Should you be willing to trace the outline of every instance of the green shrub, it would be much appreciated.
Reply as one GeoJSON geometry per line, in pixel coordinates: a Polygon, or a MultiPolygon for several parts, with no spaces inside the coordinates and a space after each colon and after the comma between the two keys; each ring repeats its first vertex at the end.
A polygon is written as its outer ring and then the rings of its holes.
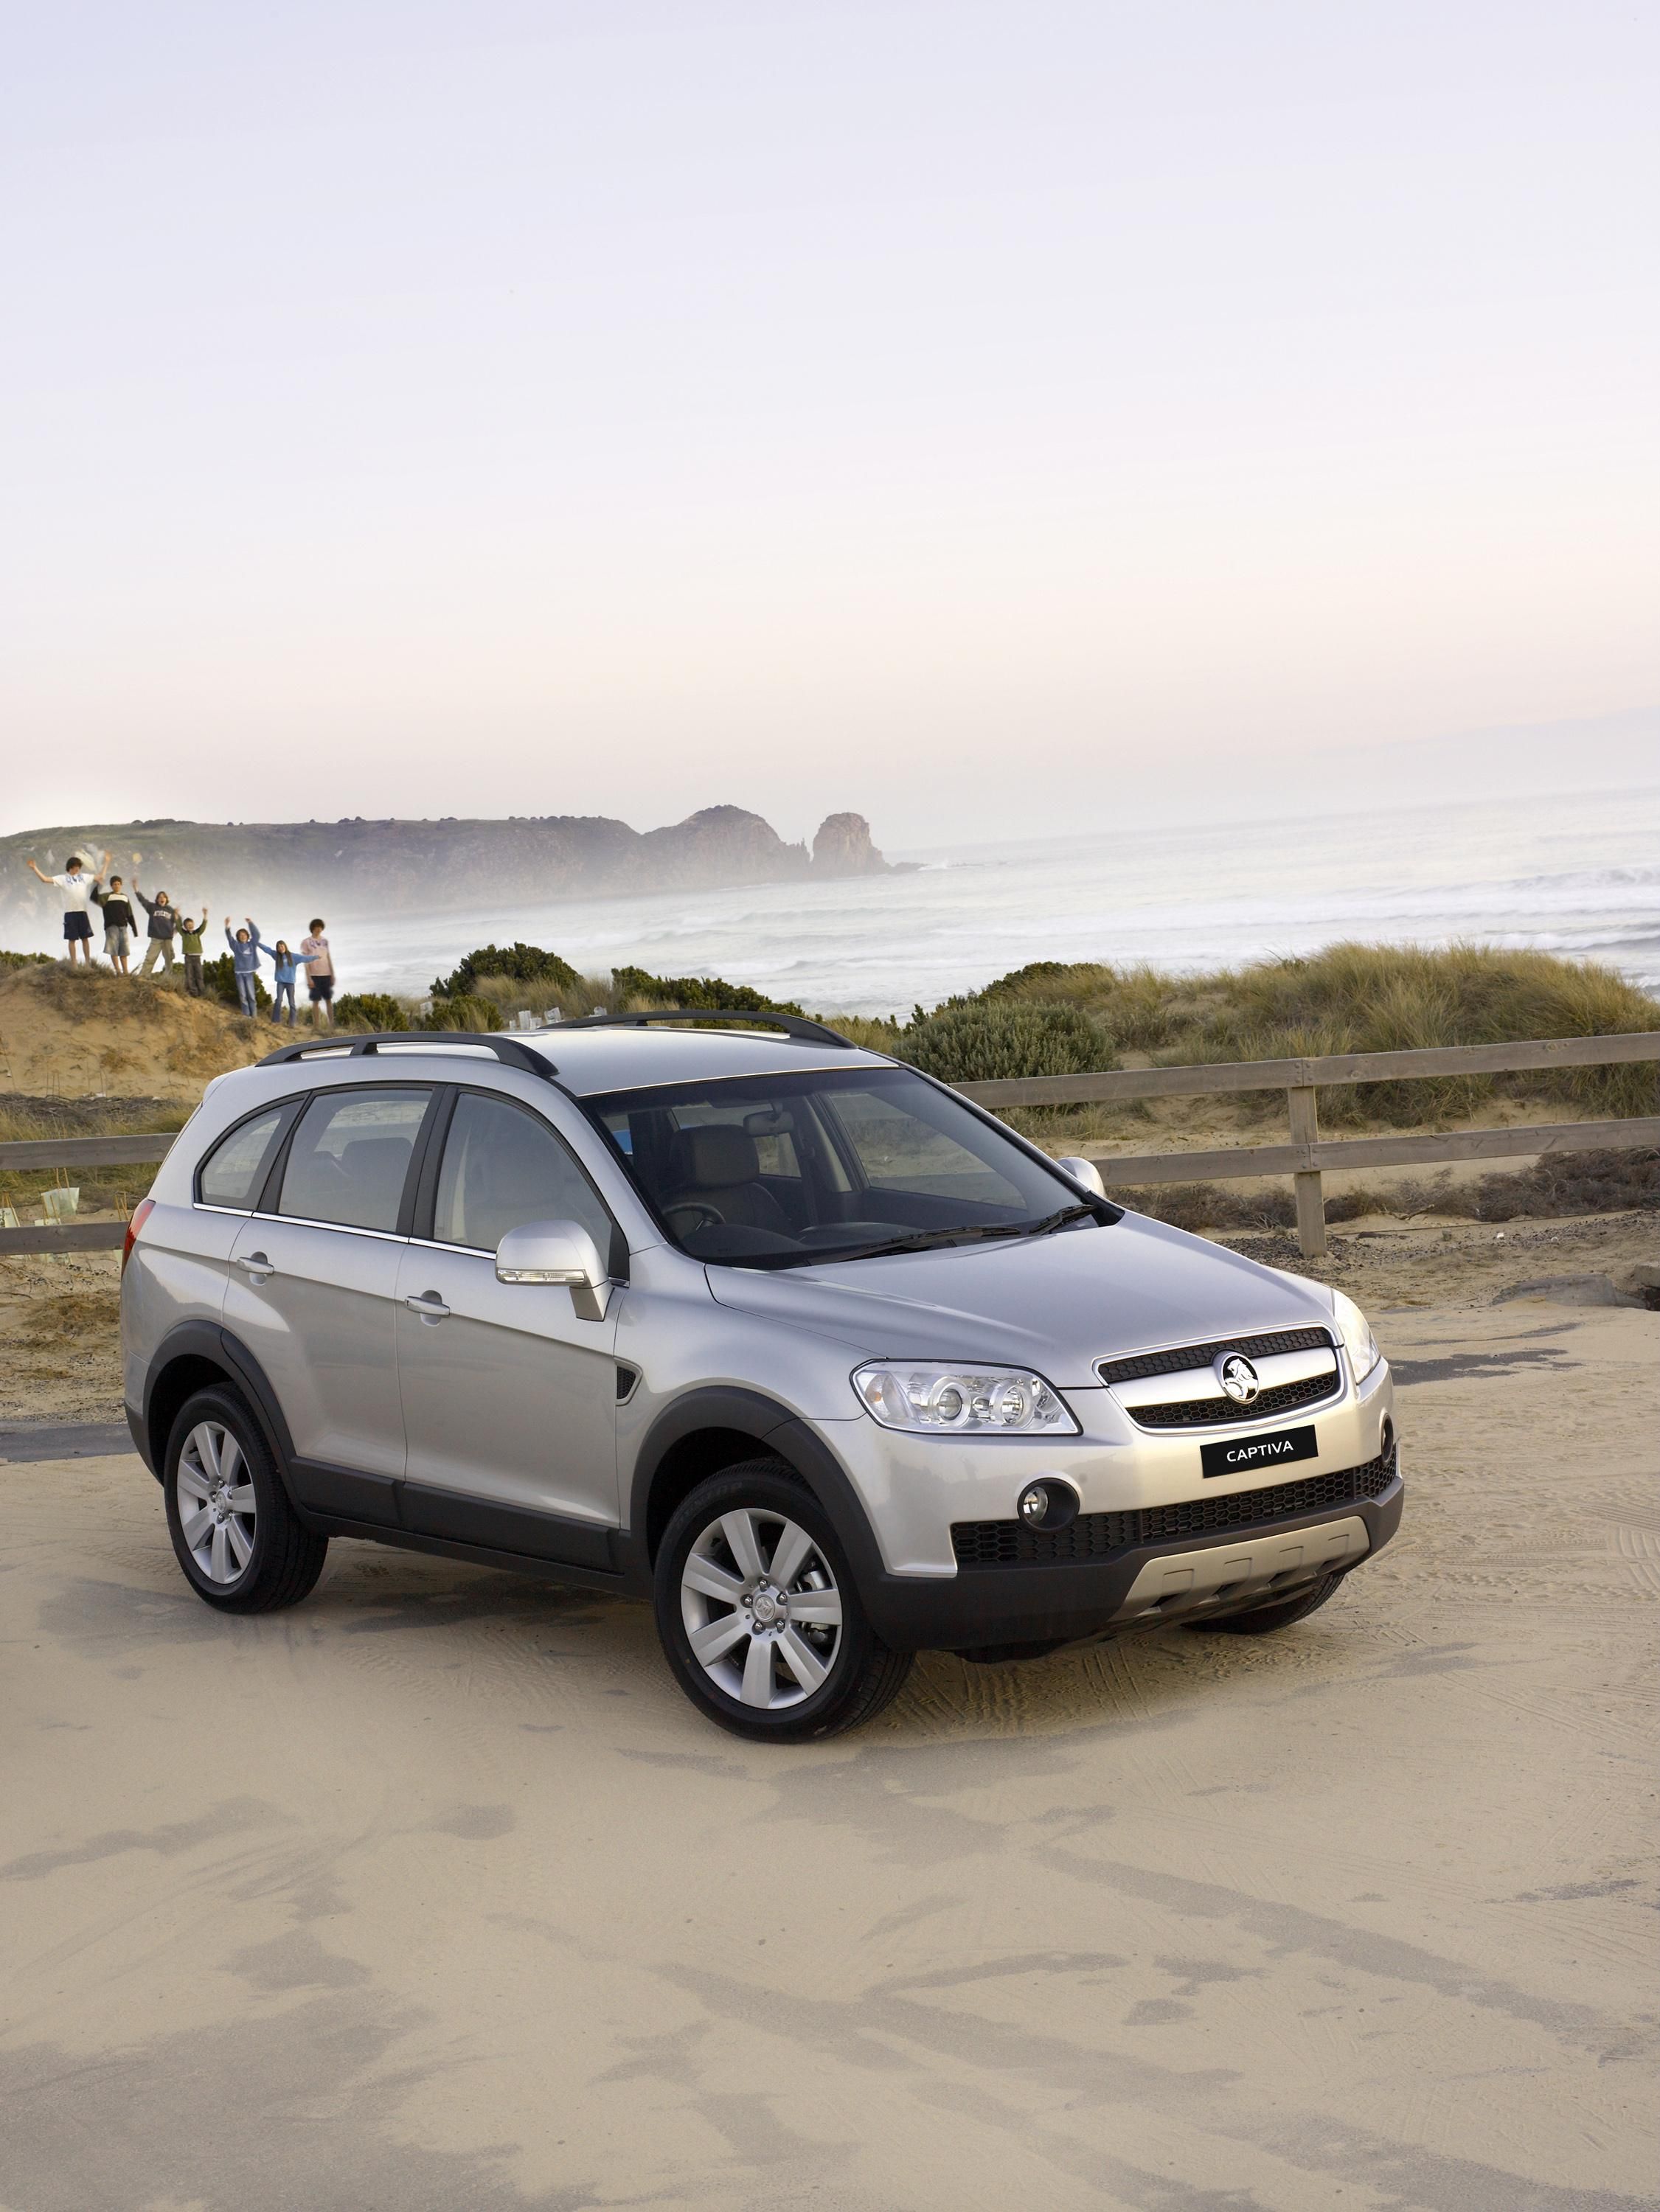
{"type": "Polygon", "coordinates": [[[368,992],[344,994],[332,1004],[335,1025],[379,1033],[403,1031],[410,1026],[409,1013],[398,999],[389,994],[368,992]]]}
{"type": "Polygon", "coordinates": [[[780,1000],[717,977],[660,977],[636,967],[624,965],[613,969],[612,986],[618,1012],[629,1001],[642,1001],[652,1006],[699,1012],[766,1012],[800,1016],[804,1010],[795,1002],[780,1000]]]}
{"type": "Polygon", "coordinates": [[[581,981],[576,970],[559,955],[517,940],[510,948],[485,945],[464,957],[447,978],[435,980],[431,991],[435,999],[475,995],[479,976],[510,977],[522,982],[544,982],[562,990],[575,989],[581,981]]]}
{"type": "Polygon", "coordinates": [[[462,1031],[485,1034],[505,1027],[501,1011],[489,999],[464,993],[435,997],[430,1014],[415,1025],[428,1030],[462,1031]]]}
{"type": "Polygon", "coordinates": [[[52,956],[37,952],[19,952],[0,950],[0,973],[37,964],[50,964],[52,956]]]}
{"type": "Polygon", "coordinates": [[[935,1014],[908,1028],[891,1048],[897,1055],[936,1078],[952,1084],[1096,1071],[1115,1066],[1111,1039],[1091,1017],[1074,1006],[1039,1002],[1009,1004],[983,1001],[935,1014]]]}
{"type": "MultiPolygon", "coordinates": [[[[240,1004],[236,988],[233,959],[228,951],[214,958],[204,958],[203,978],[206,994],[240,1012],[240,1004]]],[[[255,997],[257,1008],[262,1014],[271,1007],[272,1000],[261,976],[255,973],[255,997]]]]}

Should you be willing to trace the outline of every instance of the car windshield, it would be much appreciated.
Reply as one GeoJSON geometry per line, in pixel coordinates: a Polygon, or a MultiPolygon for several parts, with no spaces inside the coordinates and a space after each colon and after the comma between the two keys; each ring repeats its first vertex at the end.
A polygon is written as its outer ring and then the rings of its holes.
{"type": "Polygon", "coordinates": [[[587,1100],[587,1107],[625,1162],[635,1182],[680,1248],[702,1261],[775,1268],[1040,1233],[1116,1218],[1116,1208],[1082,1199],[1076,1188],[951,1094],[904,1068],[865,1067],[657,1086],[587,1100]]]}

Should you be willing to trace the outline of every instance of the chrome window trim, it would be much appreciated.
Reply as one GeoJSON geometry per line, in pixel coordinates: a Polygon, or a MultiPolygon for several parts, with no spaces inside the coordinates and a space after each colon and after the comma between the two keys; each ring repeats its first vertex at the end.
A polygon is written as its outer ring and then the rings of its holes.
{"type": "Polygon", "coordinates": [[[247,1218],[268,1221],[275,1224],[310,1227],[353,1236],[364,1237],[404,1244],[412,1241],[398,1232],[368,1229],[358,1225],[318,1220],[309,1217],[289,1216],[255,1209],[247,1218]]]}

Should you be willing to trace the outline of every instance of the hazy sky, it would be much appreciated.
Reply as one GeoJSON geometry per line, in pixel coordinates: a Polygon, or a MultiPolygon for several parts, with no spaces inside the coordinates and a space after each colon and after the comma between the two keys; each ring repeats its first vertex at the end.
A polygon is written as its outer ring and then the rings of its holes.
{"type": "Polygon", "coordinates": [[[1066,0],[286,0],[279,6],[14,3],[0,88],[4,292],[0,827],[112,816],[611,812],[644,826],[730,799],[801,835],[832,807],[864,810],[891,848],[1091,825],[1140,793],[1223,793],[1288,752],[1340,780],[1349,749],[1597,717],[1626,727],[1660,701],[1660,9],[1635,4],[1066,0]]]}

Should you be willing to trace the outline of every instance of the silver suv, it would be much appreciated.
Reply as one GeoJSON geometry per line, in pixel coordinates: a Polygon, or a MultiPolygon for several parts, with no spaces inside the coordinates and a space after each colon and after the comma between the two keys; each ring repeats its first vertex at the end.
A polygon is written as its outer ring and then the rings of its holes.
{"type": "Polygon", "coordinates": [[[1089,1163],[1053,1159],[947,1087],[804,1019],[679,1014],[592,1019],[523,1036],[374,1037],[295,1045],[213,1083],[134,1218],[123,1276],[125,1392],[134,1441],[162,1486],[173,1547],[192,1588],[222,1611],[254,1613],[297,1602],[316,1583],[331,1535],[366,1538],[652,1600],[666,1658],[695,1705],[740,1735],[781,1741],[825,1736],[869,1718],[895,1694],[920,1648],[994,1662],[1164,1623],[1257,1634],[1306,1616],[1395,1533],[1402,1500],[1388,1371],[1362,1314],[1347,1297],[1109,1203],[1089,1163]]]}

